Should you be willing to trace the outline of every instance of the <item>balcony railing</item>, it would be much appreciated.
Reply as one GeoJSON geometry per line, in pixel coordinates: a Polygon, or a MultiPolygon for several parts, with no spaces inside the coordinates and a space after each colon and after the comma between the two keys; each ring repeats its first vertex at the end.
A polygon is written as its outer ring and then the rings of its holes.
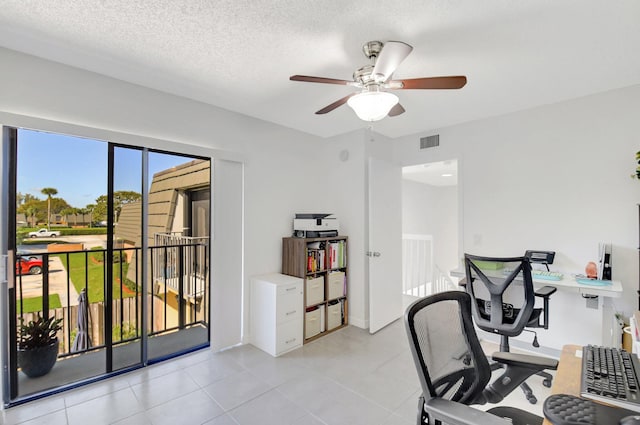
{"type": "Polygon", "coordinates": [[[152,263],[153,281],[158,289],[163,286],[183,298],[194,304],[205,294],[208,277],[208,237],[191,237],[173,233],[160,233],[155,235],[152,263]]]}
{"type": "Polygon", "coordinates": [[[105,334],[107,330],[111,332],[111,345],[115,347],[141,338],[143,297],[147,298],[147,332],[150,337],[164,334],[196,325],[208,328],[208,275],[209,265],[208,240],[166,239],[160,242],[177,242],[172,244],[149,247],[149,274],[148,291],[143,293],[141,277],[141,248],[119,248],[113,250],[113,262],[106,261],[108,254],[106,249],[37,254],[42,257],[42,274],[16,274],[15,300],[17,325],[34,319],[38,316],[63,318],[63,328],[58,334],[60,343],[59,359],[87,352],[107,348],[105,334]],[[92,346],[72,352],[73,340],[79,329],[78,309],[85,309],[84,314],[89,317],[87,329],[92,346]],[[88,302],[79,304],[78,295],[83,289],[88,295],[88,302]],[[107,285],[112,285],[112,299],[110,305],[105,299],[107,285]],[[107,267],[111,263],[113,268],[112,282],[107,282],[107,267]],[[107,327],[106,320],[111,316],[111,322],[107,327]]]}

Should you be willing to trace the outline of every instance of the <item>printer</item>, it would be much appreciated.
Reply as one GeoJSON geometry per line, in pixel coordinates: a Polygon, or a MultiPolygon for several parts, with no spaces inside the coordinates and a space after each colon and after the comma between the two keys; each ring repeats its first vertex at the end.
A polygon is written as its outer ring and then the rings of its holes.
{"type": "Polygon", "coordinates": [[[316,237],[329,237],[338,236],[339,224],[338,219],[332,214],[308,213],[296,213],[293,222],[294,236],[311,238],[316,237]]]}

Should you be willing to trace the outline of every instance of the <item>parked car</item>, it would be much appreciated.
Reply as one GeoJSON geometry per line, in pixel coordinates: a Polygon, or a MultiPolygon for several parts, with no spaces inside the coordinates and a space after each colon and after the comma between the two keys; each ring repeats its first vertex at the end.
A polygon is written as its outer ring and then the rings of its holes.
{"type": "Polygon", "coordinates": [[[31,232],[27,235],[31,238],[42,237],[53,238],[57,237],[61,235],[60,231],[51,231],[45,228],[42,228],[37,231],[31,232]]]}
{"type": "Polygon", "coordinates": [[[19,258],[16,262],[16,274],[30,274],[34,275],[42,273],[42,268],[43,264],[41,259],[37,259],[33,260],[29,259],[19,258]]]}
{"type": "Polygon", "coordinates": [[[34,254],[28,251],[17,251],[17,255],[22,258],[32,260],[40,259],[43,257],[42,256],[38,254],[34,254]]]}

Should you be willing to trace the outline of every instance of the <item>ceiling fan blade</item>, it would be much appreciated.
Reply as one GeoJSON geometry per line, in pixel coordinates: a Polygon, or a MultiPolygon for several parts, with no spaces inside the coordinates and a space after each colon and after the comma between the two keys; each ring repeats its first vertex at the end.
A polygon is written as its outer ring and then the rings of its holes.
{"type": "Polygon", "coordinates": [[[389,79],[399,65],[408,55],[412,51],[413,47],[403,42],[390,41],[385,43],[377,59],[371,75],[377,82],[383,82],[389,79]]]}
{"type": "Polygon", "coordinates": [[[355,95],[357,93],[352,93],[321,109],[314,113],[317,114],[325,114],[332,111],[340,106],[341,106],[347,102],[349,98],[355,95]]]}
{"type": "Polygon", "coordinates": [[[300,75],[294,75],[290,77],[290,81],[300,81],[305,82],[322,83],[331,84],[346,85],[350,85],[354,83],[354,81],[341,80],[321,77],[308,76],[300,75]]]}
{"type": "Polygon", "coordinates": [[[392,107],[388,114],[389,117],[394,117],[399,115],[405,112],[405,110],[400,103],[398,103],[392,107]]]}
{"type": "Polygon", "coordinates": [[[448,76],[444,77],[432,77],[411,79],[397,80],[391,81],[387,83],[389,88],[396,89],[459,89],[466,85],[467,80],[465,76],[448,76]]]}

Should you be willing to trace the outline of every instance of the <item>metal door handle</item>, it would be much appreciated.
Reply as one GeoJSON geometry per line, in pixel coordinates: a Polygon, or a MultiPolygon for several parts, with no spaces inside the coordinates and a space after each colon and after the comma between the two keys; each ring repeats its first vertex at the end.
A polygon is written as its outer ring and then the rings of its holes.
{"type": "Polygon", "coordinates": [[[370,257],[380,257],[381,255],[381,253],[379,252],[373,251],[367,251],[366,255],[370,257]]]}

